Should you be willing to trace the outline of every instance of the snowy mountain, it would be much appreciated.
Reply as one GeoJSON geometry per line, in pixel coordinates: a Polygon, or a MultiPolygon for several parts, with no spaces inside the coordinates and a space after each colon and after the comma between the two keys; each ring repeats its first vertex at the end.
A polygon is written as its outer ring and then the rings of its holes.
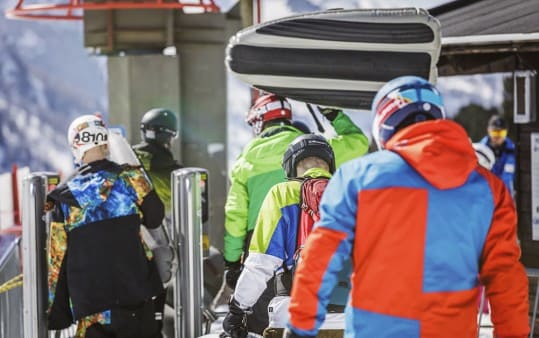
{"type": "MultiPolygon", "coordinates": [[[[100,111],[106,113],[106,69],[104,57],[88,56],[83,47],[82,22],[48,22],[9,20],[0,15],[0,173],[10,170],[12,163],[21,166],[30,166],[30,170],[60,170],[65,172],[71,168],[71,157],[65,141],[65,132],[69,123],[75,116],[100,111]]],[[[431,8],[449,0],[262,0],[262,20],[265,21],[297,13],[322,10],[330,8],[419,7],[431,8]]],[[[439,86],[445,98],[448,112],[452,116],[462,107],[472,102],[489,107],[500,105],[501,99],[501,76],[491,76],[455,77],[439,79],[439,86]]],[[[249,90],[247,86],[234,78],[229,78],[229,127],[229,163],[235,159],[242,147],[252,136],[250,129],[243,121],[245,113],[249,107],[249,90]]],[[[295,118],[304,121],[315,131],[315,124],[302,103],[293,102],[295,118]]],[[[352,117],[368,134],[370,119],[368,112],[351,112],[352,117]]],[[[216,0],[223,11],[227,11],[237,2],[233,0],[216,0]]],[[[2,10],[15,6],[16,0],[2,0],[0,4],[2,10]]]]}
{"type": "MultiPolygon", "coordinates": [[[[71,156],[66,144],[66,131],[69,123],[76,116],[98,111],[105,112],[106,100],[106,83],[104,60],[88,56],[83,47],[82,36],[82,24],[77,22],[46,22],[10,20],[0,15],[0,172],[10,171],[12,165],[29,166],[32,171],[51,170],[64,172],[72,168],[71,156]]],[[[3,9],[11,5],[3,2],[3,9]]]]}

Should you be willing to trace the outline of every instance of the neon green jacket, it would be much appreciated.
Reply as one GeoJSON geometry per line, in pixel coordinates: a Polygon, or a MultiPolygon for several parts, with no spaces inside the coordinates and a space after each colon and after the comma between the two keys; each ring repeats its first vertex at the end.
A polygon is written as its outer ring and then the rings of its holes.
{"type": "MultiPolygon", "coordinates": [[[[246,245],[247,232],[253,230],[262,202],[270,188],[275,184],[286,181],[285,173],[281,166],[282,158],[288,146],[295,138],[304,133],[291,126],[274,126],[267,129],[259,136],[246,145],[233,166],[230,176],[231,183],[225,206],[225,222],[224,255],[225,260],[229,262],[238,262],[246,245]]],[[[337,167],[349,160],[360,156],[366,153],[368,149],[368,140],[359,127],[354,124],[348,116],[341,112],[331,123],[338,135],[328,140],[335,153],[337,167]]]]}
{"type": "Polygon", "coordinates": [[[143,142],[132,147],[144,168],[148,174],[157,193],[165,206],[165,214],[170,216],[171,198],[171,172],[183,167],[174,160],[172,153],[166,148],[157,144],[143,142]]]}

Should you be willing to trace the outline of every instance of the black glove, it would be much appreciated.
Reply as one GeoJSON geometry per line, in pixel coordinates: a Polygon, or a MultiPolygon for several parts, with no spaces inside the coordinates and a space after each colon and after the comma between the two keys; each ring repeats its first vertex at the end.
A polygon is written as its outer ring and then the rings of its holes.
{"type": "Polygon", "coordinates": [[[246,321],[247,317],[246,311],[242,310],[236,300],[233,297],[229,303],[229,311],[225,317],[223,321],[223,328],[225,333],[232,338],[246,338],[248,333],[247,325],[246,321]]]}
{"type": "Polygon", "coordinates": [[[325,117],[330,121],[333,121],[338,115],[341,110],[336,108],[326,107],[317,106],[317,107],[321,114],[325,117]]]}
{"type": "Polygon", "coordinates": [[[242,265],[240,261],[235,262],[231,262],[225,261],[225,279],[227,284],[231,289],[235,289],[237,282],[242,270],[242,265]]]}
{"type": "Polygon", "coordinates": [[[299,335],[295,333],[289,329],[288,328],[284,330],[283,334],[283,338],[313,338],[317,336],[309,336],[299,335]]]}

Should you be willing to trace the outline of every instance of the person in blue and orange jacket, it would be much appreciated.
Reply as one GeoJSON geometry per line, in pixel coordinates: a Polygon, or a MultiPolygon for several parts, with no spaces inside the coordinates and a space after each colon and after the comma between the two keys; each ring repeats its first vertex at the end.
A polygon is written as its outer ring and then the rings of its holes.
{"type": "Polygon", "coordinates": [[[407,76],[392,80],[382,87],[373,101],[373,137],[381,150],[344,164],[330,180],[321,201],[321,218],[308,239],[293,282],[290,307],[290,319],[285,337],[315,337],[325,316],[325,307],[344,260],[353,257],[350,298],[346,311],[346,337],[453,338],[475,338],[477,334],[477,300],[479,283],[483,284],[491,304],[491,315],[496,338],[524,338],[529,334],[528,303],[528,283],[525,269],[519,261],[520,253],[516,233],[516,212],[510,193],[501,180],[478,163],[474,150],[465,130],[456,123],[445,119],[441,96],[435,87],[421,77],[407,76]]]}

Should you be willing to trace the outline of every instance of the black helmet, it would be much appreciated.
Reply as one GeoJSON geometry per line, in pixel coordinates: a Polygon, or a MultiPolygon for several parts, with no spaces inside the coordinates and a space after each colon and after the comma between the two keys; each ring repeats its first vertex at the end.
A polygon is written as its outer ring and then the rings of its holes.
{"type": "Polygon", "coordinates": [[[294,120],[293,122],[292,120],[292,126],[298,129],[304,133],[306,134],[310,134],[311,132],[310,128],[303,122],[298,120],[294,120]]]}
{"type": "Polygon", "coordinates": [[[488,122],[488,127],[495,130],[500,130],[507,129],[507,124],[505,120],[502,116],[498,115],[492,115],[488,122]]]}
{"type": "Polygon", "coordinates": [[[288,178],[297,177],[297,164],[304,159],[312,156],[320,158],[328,164],[330,173],[335,172],[335,158],[334,153],[331,147],[324,137],[314,134],[305,134],[307,135],[302,135],[293,140],[291,144],[288,147],[283,157],[282,166],[288,178]]]}
{"type": "Polygon", "coordinates": [[[156,108],[146,112],[142,118],[140,127],[143,140],[147,142],[153,142],[161,144],[166,144],[170,142],[172,138],[176,137],[178,128],[177,118],[175,113],[170,110],[162,108],[156,108]]]}

